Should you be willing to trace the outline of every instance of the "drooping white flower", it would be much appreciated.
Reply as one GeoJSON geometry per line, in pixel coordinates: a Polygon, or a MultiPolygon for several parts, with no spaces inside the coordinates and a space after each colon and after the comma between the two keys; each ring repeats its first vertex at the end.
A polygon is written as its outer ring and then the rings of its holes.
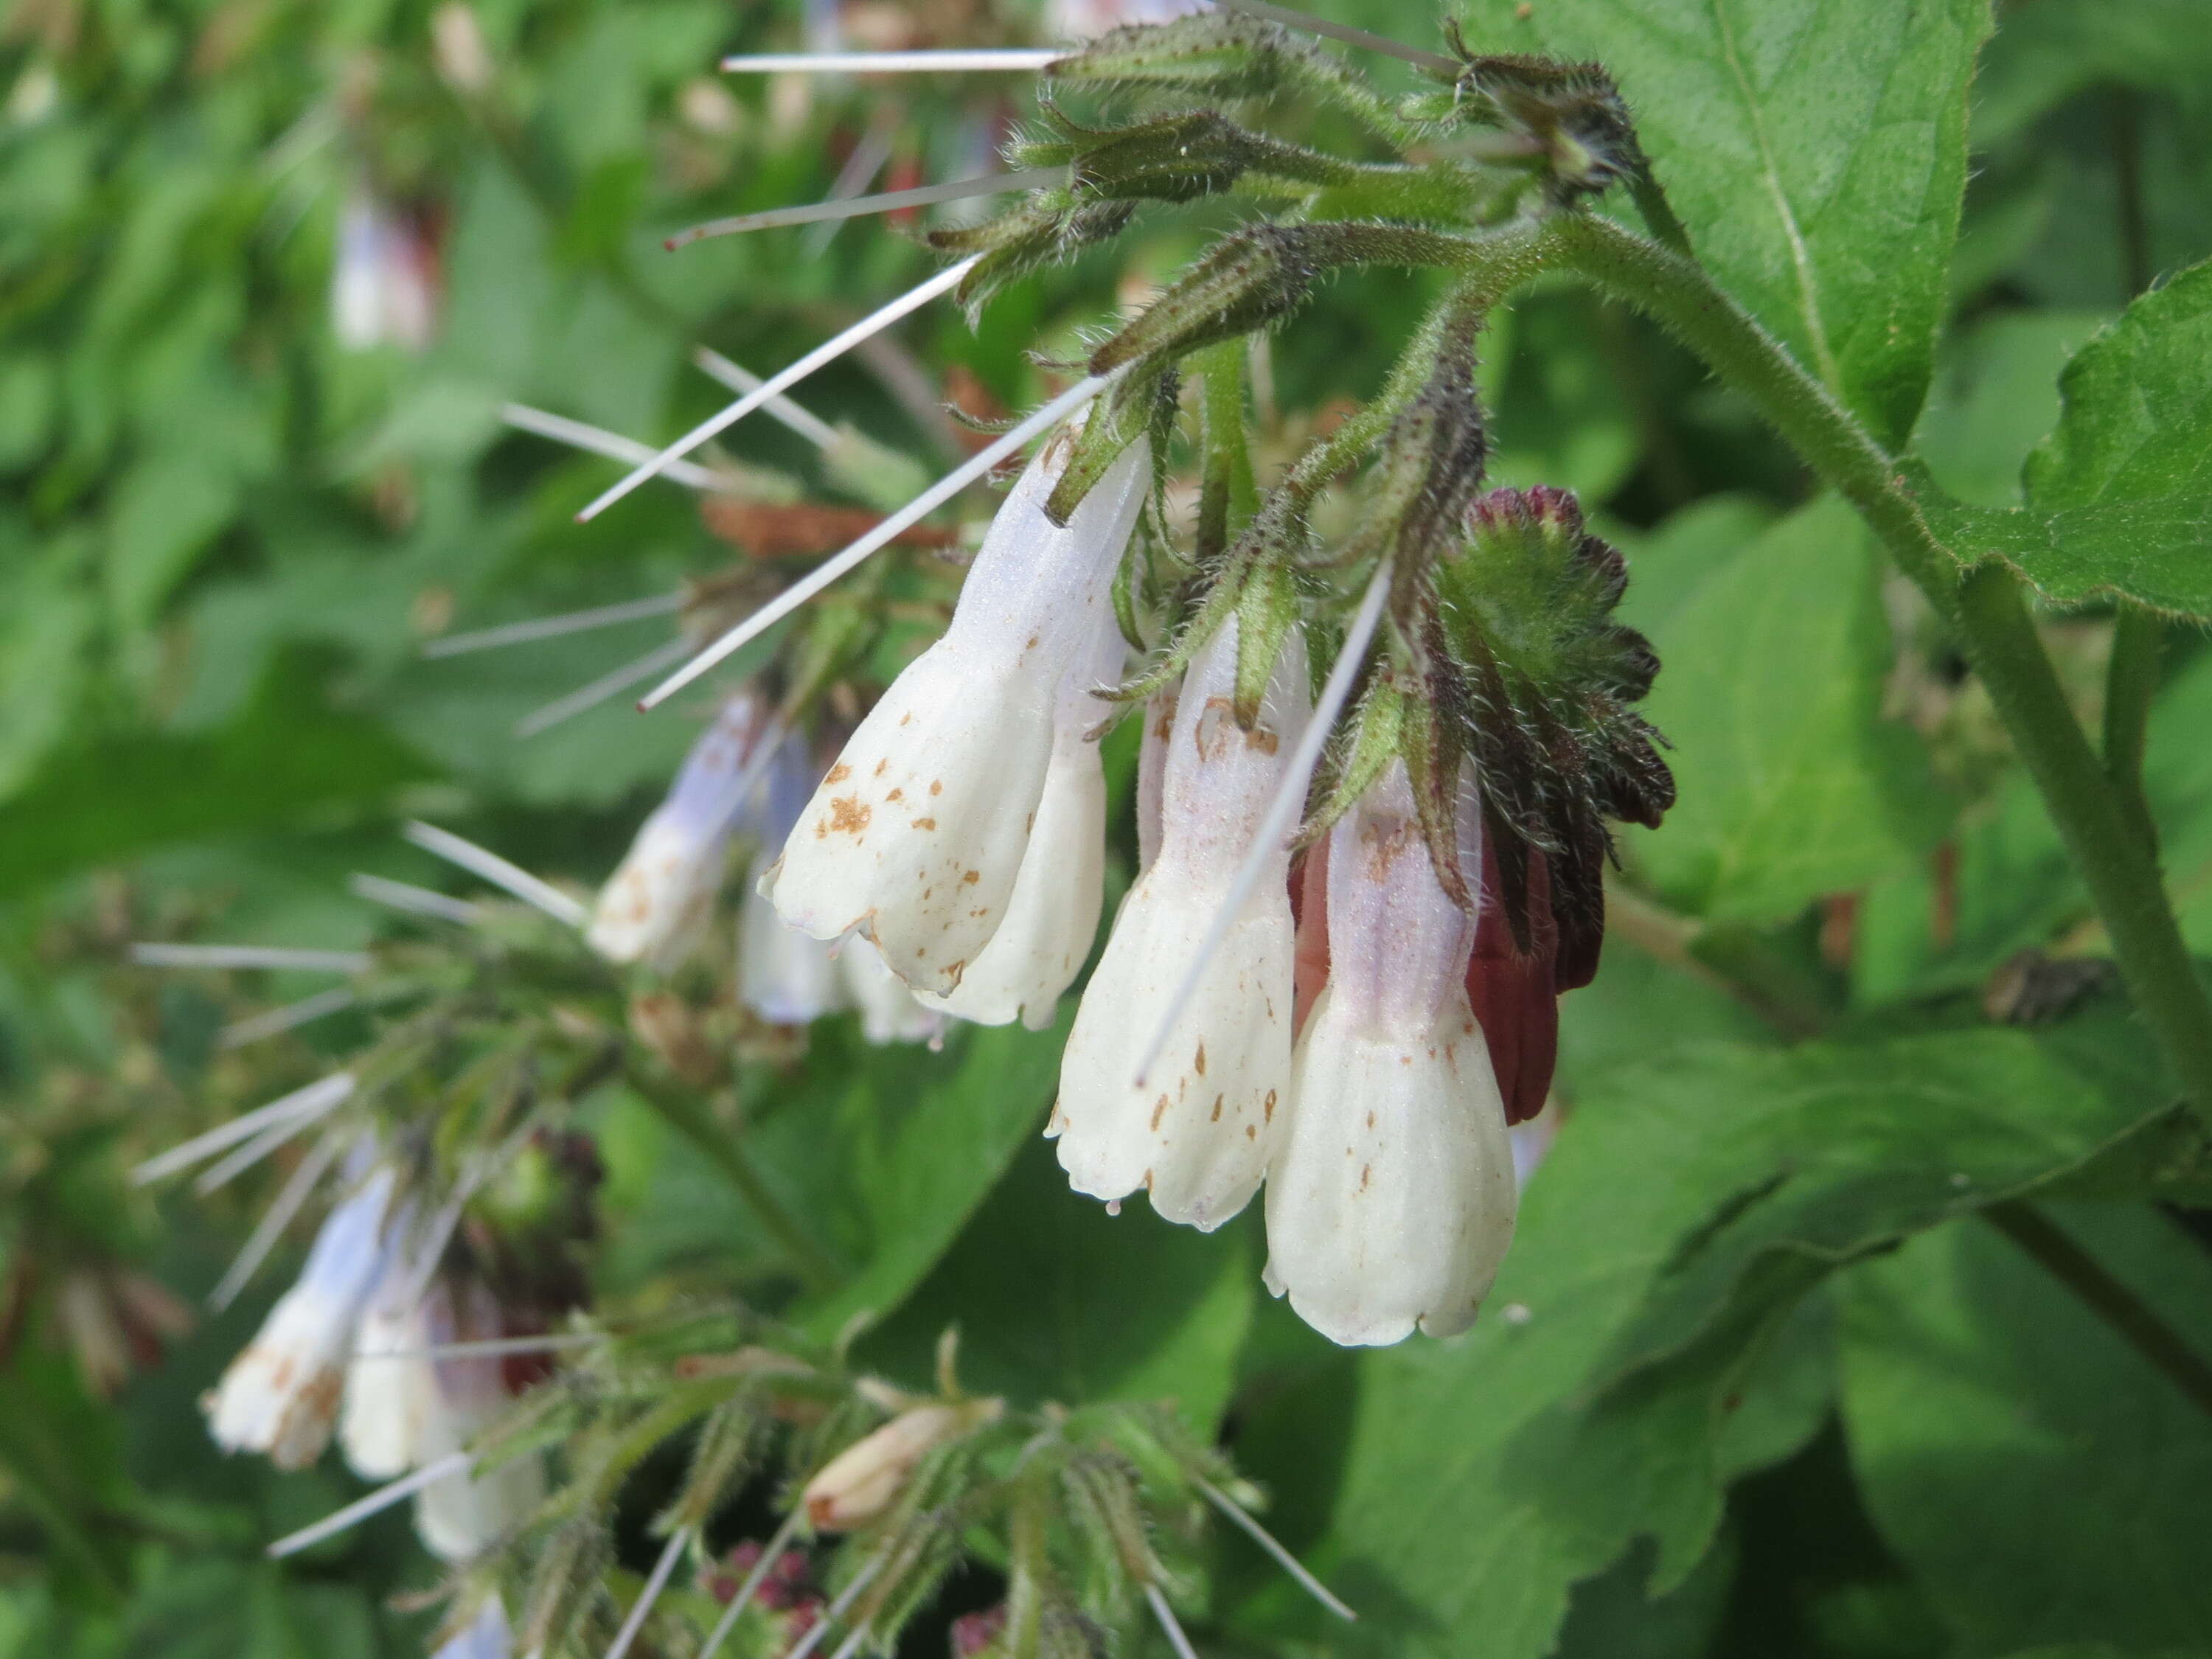
{"type": "Polygon", "coordinates": [[[1293,630],[1277,661],[1254,730],[1239,730],[1232,710],[1239,631],[1234,619],[1193,659],[1176,709],[1161,785],[1161,841],[1156,855],[1124,902],[1082,1001],[1064,1056],[1059,1100],[1047,1133],[1059,1136],[1058,1157],[1076,1190],[1113,1201],[1144,1187],[1159,1215],[1211,1231],[1240,1211],[1261,1183],[1291,1085],[1293,932],[1286,891],[1288,854],[1278,851],[1184,1004],[1170,1007],[1224,901],[1310,712],[1304,636],[1293,630]],[[1139,1057],[1171,1012],[1174,1019],[1159,1059],[1140,1089],[1131,1074],[1139,1057]]]}
{"type": "Polygon", "coordinates": [[[436,307],[432,254],[417,226],[365,192],[353,196],[344,207],[340,222],[331,292],[331,326],[339,343],[344,349],[360,351],[390,343],[412,352],[427,348],[434,328],[436,307]]]}
{"type": "Polygon", "coordinates": [[[864,937],[854,936],[838,946],[836,965],[853,1006],[859,1010],[865,1041],[878,1046],[932,1041],[942,1032],[943,1015],[922,1005],[910,988],[888,968],[878,946],[864,937]]]}
{"type": "Polygon", "coordinates": [[[511,1659],[513,1646],[511,1625],[501,1598],[495,1595],[487,1597],[477,1607],[471,1617],[436,1649],[431,1659],[511,1659]]]}
{"type": "Polygon", "coordinates": [[[319,1233],[299,1281],[278,1300],[252,1344],[233,1362],[204,1403],[214,1439],[227,1451],[264,1452],[280,1468],[300,1468],[314,1462],[327,1443],[338,1413],[346,1366],[362,1314],[392,1253],[398,1229],[388,1214],[395,1182],[390,1169],[380,1168],[330,1216],[319,1233]]]}
{"type": "Polygon", "coordinates": [[[405,1474],[422,1462],[428,1420],[437,1404],[434,1365],[422,1352],[432,1342],[411,1265],[396,1252],[356,1326],[351,1366],[347,1370],[337,1437],[346,1462],[357,1475],[370,1480],[389,1480],[405,1474]]]}
{"type": "MultiPolygon", "coordinates": [[[[1289,1124],[1267,1173],[1268,1286],[1321,1333],[1344,1346],[1395,1343],[1419,1328],[1436,1337],[1454,1334],[1470,1325],[1512,1237],[1516,1206],[1514,1160],[1486,1046],[1463,987],[1477,918],[1453,902],[1436,878],[1402,763],[1395,763],[1331,830],[1327,895],[1330,976],[1300,1036],[1289,1124]]],[[[1459,809],[1461,867],[1472,888],[1480,868],[1479,816],[1468,788],[1459,809]]]]}
{"type": "Polygon", "coordinates": [[[833,945],[813,938],[784,924],[766,896],[752,889],[744,898],[738,925],[738,990],[744,1006],[763,1018],[777,1024],[803,1024],[848,1007],[849,996],[833,945]]]}
{"type": "Polygon", "coordinates": [[[951,991],[1003,922],[1045,786],[1059,690],[1074,661],[1114,623],[1109,588],[1151,477],[1147,445],[1139,441],[1119,457],[1063,529],[1051,525],[1043,507],[1065,462],[1065,449],[1050,444],[1025,472],[998,513],[967,578],[948,632],[902,673],[863,721],[817,790],[763,884],[785,921],[819,939],[857,930],[877,941],[894,971],[914,986],[940,994],[951,991]]]}
{"type": "Polygon", "coordinates": [[[1103,769],[1094,733],[1111,707],[1093,695],[1094,689],[1115,680],[1126,651],[1118,630],[1107,630],[1069,670],[1054,708],[1052,750],[1024,860],[998,930],[947,995],[919,994],[927,1006],[975,1023],[1006,1025],[1018,1018],[1030,1030],[1045,1030],[1056,1017],[1058,1001],[1089,956],[1103,908],[1106,793],[1103,769]]]}
{"type": "MultiPolygon", "coordinates": [[[[478,1556],[526,1519],[543,1500],[546,1491],[543,1459],[532,1450],[483,1472],[454,1474],[428,1486],[416,1497],[416,1532],[429,1552],[449,1562],[462,1563],[478,1556]]],[[[434,1360],[434,1405],[426,1420],[418,1463],[430,1463],[465,1448],[513,1404],[500,1358],[482,1354],[443,1355],[434,1360]]],[[[504,1334],[499,1310],[488,1288],[473,1281],[457,1291],[434,1285],[425,1296],[426,1327],[435,1345],[495,1338],[504,1334]]]]}
{"type": "Polygon", "coordinates": [[[769,716],[762,700],[749,692],[731,697],[716,720],[691,749],[665,800],[646,819],[623,861],[599,896],[586,937],[593,948],[612,962],[640,962],[665,971],[680,963],[709,916],[721,882],[729,839],[748,793],[761,780],[750,765],[769,716]]]}

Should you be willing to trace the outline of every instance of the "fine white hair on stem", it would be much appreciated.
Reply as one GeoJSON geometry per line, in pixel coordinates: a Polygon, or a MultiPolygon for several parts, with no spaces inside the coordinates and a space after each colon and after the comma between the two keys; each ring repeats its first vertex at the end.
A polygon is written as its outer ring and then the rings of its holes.
{"type": "Polygon", "coordinates": [[[594,1330],[548,1333],[532,1335],[456,1341],[410,1349],[385,1349],[356,1352],[349,1357],[349,1364],[372,1364],[380,1360],[439,1359],[547,1352],[592,1345],[612,1340],[616,1332],[594,1330]]]}
{"type": "Polygon", "coordinates": [[[524,716],[514,727],[514,735],[518,740],[533,737],[610,700],[633,685],[677,664],[692,649],[691,642],[680,635],[661,643],[650,651],[524,716]]]}
{"type": "MultiPolygon", "coordinates": [[[[817,447],[826,449],[837,441],[837,432],[830,423],[787,397],[775,396],[763,404],[763,411],[817,447]]],[[[744,395],[756,392],[764,384],[763,379],[718,352],[702,346],[695,349],[692,361],[698,368],[728,388],[744,395]]]]}
{"type": "Polygon", "coordinates": [[[348,877],[349,890],[358,897],[398,910],[467,924],[481,921],[483,912],[481,905],[422,886],[364,872],[355,872],[348,877]]]}
{"type": "Polygon", "coordinates": [[[1144,1586],[1144,1592],[1156,1619],[1161,1626],[1178,1659],[1197,1659],[1196,1653],[1171,1607],[1156,1583],[1147,1581],[1144,1586]]]}
{"type": "MultiPolygon", "coordinates": [[[[652,447],[610,431],[510,401],[501,406],[501,417],[507,424],[592,453],[634,465],[651,458],[654,453],[652,447]]],[[[688,462],[674,462],[662,471],[672,481],[702,491],[727,489],[730,482],[703,465],[688,462]]]]}
{"type": "Polygon", "coordinates": [[[1091,400],[1127,370],[1127,365],[1103,376],[1091,376],[1065,392],[963,465],[719,638],[640,702],[641,711],[654,708],[847,574],[896,537],[961,492],[1035,437],[1091,400]]]}
{"type": "Polygon", "coordinates": [[[886,1556],[879,1553],[862,1565],[854,1576],[828,1606],[822,1616],[785,1659],[806,1659],[821,1644],[834,1626],[884,1566],[886,1556]]]}
{"type": "Polygon", "coordinates": [[[313,1523],[276,1540],[266,1547],[266,1555],[278,1559],[303,1550],[411,1497],[417,1492],[468,1468],[473,1457],[465,1449],[436,1459],[384,1486],[313,1523]]]}
{"type": "Polygon", "coordinates": [[[760,386],[704,422],[607,489],[576,515],[578,522],[587,522],[665,467],[818,369],[842,356],[853,347],[957,286],[981,260],[978,254],[951,265],[862,319],[762,383],[760,386]]]}
{"type": "Polygon", "coordinates": [[[690,1540],[691,1528],[681,1526],[672,1533],[607,1651],[605,1659],[623,1659],[635,1641],[650,1610],[665,1587],[682,1552],[690,1540]]]}
{"type": "Polygon", "coordinates": [[[226,1310],[263,1263],[346,1145],[346,1137],[335,1133],[327,1135],[311,1150],[288,1178],[208,1298],[209,1307],[217,1312],[226,1310]]]}
{"type": "Polygon", "coordinates": [[[180,1170],[254,1135],[269,1124],[296,1116],[316,1115],[350,1096],[356,1083],[350,1073],[338,1073],[309,1084],[190,1139],[136,1166],[129,1174],[133,1185],[143,1185],[180,1170]]]}
{"type": "MultiPolygon", "coordinates": [[[[421,647],[420,654],[428,659],[438,659],[538,641],[672,614],[682,609],[685,596],[679,591],[565,613],[430,640],[421,647]]],[[[649,458],[653,453],[641,446],[636,450],[637,458],[649,458]]]]}
{"type": "Polygon", "coordinates": [[[1048,167],[1003,172],[931,185],[725,217],[693,226],[666,240],[671,251],[707,239],[800,224],[830,222],[983,196],[1042,188],[1061,182],[1066,175],[1064,168],[1048,167]]]}
{"type": "Polygon", "coordinates": [[[1406,45],[1362,28],[1341,24],[1259,0],[1218,0],[1224,9],[1272,21],[1284,26],[1380,52],[1455,81],[1463,66],[1454,58],[1406,45]]]}
{"type": "Polygon", "coordinates": [[[347,987],[336,987],[267,1012],[227,1024],[218,1032],[217,1048],[226,1050],[234,1049],[291,1030],[355,1005],[357,994],[347,987]]]}
{"type": "Polygon", "coordinates": [[[1069,55],[1065,50],[1048,48],[1008,49],[948,49],[878,52],[732,55],[722,59],[720,67],[725,73],[799,73],[828,74],[962,72],[1036,72],[1069,55]]]}
{"type": "Polygon", "coordinates": [[[712,1659],[776,1563],[796,1536],[805,1517],[804,1504],[796,1507],[780,1525],[698,1651],[697,1659],[712,1659]]]}
{"type": "Polygon", "coordinates": [[[1214,1485],[1200,1478],[1194,1482],[1202,1494],[1260,1546],[1290,1577],[1324,1607],[1345,1620],[1356,1621],[1358,1614],[1317,1579],[1285,1546],[1263,1527],[1256,1518],[1214,1485]]]}
{"type": "Polygon", "coordinates": [[[240,945],[184,945],[139,942],[130,945],[131,961],[143,966],[187,968],[297,969],[352,974],[365,970],[371,963],[366,952],[240,945]]]}
{"type": "Polygon", "coordinates": [[[588,920],[588,911],[582,903],[506,860],[451,832],[415,819],[403,828],[403,836],[412,843],[476,874],[568,926],[581,929],[588,920]]]}
{"type": "Polygon", "coordinates": [[[197,1176],[192,1186],[195,1194],[204,1198],[264,1159],[336,1109],[348,1096],[332,1091],[312,1109],[295,1114],[269,1125],[261,1133],[197,1176]]]}
{"type": "Polygon", "coordinates": [[[1238,918],[1273,853],[1278,851],[1303,806],[1311,774],[1336,720],[1343,709],[1378,624],[1389,587],[1391,561],[1386,557],[1378,562],[1306,727],[1285,768],[1282,779],[1224,901],[1193,957],[1175,994],[1166,1002],[1167,1016],[1143,1052],[1135,1072],[1134,1086],[1140,1088],[1172,1031],[1176,1016],[1188,1004],[1209,961],[1238,918]]]}

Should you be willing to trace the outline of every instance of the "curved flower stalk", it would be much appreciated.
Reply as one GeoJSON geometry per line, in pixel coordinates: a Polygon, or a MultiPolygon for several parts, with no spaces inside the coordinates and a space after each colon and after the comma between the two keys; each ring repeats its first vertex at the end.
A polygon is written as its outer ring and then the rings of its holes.
{"type": "MultiPolygon", "coordinates": [[[[1267,1282],[1310,1325],[1340,1345],[1394,1344],[1418,1328],[1436,1337],[1454,1334],[1470,1325],[1512,1237],[1516,1206],[1514,1161],[1486,1046],[1463,986],[1477,919],[1451,900],[1427,850],[1405,763],[1395,759],[1332,830],[1327,861],[1329,977],[1299,1037],[1289,1125],[1267,1174],[1267,1282]]],[[[1457,811],[1461,872],[1480,870],[1479,825],[1469,767],[1457,811]]]]}
{"type": "Polygon", "coordinates": [[[1293,629],[1274,665],[1256,725],[1240,731],[1234,718],[1240,624],[1233,617],[1193,660],[1176,709],[1161,785],[1162,832],[1158,853],[1125,902],[1085,994],[1064,1055],[1060,1098],[1048,1128],[1074,1189],[1112,1202],[1143,1188],[1160,1215],[1210,1231],[1237,1213],[1260,1186],[1291,1087],[1293,931],[1286,891],[1289,854],[1279,852],[1173,1024],[1155,1072],[1140,1088],[1129,1076],[1134,1056],[1168,1017],[1172,999],[1231,887],[1310,713],[1304,635],[1293,629]]]}
{"type": "Polygon", "coordinates": [[[611,962],[639,962],[665,972],[682,962],[704,927],[720,886],[726,848],[747,798],[761,781],[752,763],[771,718],[763,699],[747,690],[731,698],[687,757],[666,799],[646,820],[622,864],[599,896],[586,936],[592,947],[611,962]]]}
{"type": "Polygon", "coordinates": [[[1054,708],[1051,753],[1024,859],[1000,927],[950,994],[921,997],[928,1006],[976,1024],[1006,1024],[1018,1018],[1028,1029],[1039,1031],[1052,1025],[1061,994],[1071,985],[1091,951],[1103,902],[1106,785],[1096,736],[1110,708],[1093,690],[1117,681],[1126,647],[1117,630],[1105,629],[1066,673],[1054,708]]]}
{"type": "Polygon", "coordinates": [[[1033,461],[998,513],[966,581],[948,632],[902,672],[848,741],[761,884],[787,922],[824,940],[856,930],[876,941],[893,970],[912,985],[942,994],[952,991],[1003,922],[1045,786],[1058,691],[1071,665],[1102,631],[1115,627],[1109,590],[1150,482],[1149,445],[1141,440],[1126,450],[1062,528],[1053,525],[1044,507],[1069,452],[1054,443],[1033,461]]]}
{"type": "Polygon", "coordinates": [[[339,1411],[345,1372],[361,1316],[393,1257],[399,1227],[391,1212],[396,1182],[392,1170],[380,1165],[331,1213],[319,1233],[298,1282],[279,1299],[252,1342],[232,1364],[204,1403],[213,1437],[226,1452],[262,1452],[281,1468],[301,1468],[313,1463],[328,1443],[339,1411]]]}

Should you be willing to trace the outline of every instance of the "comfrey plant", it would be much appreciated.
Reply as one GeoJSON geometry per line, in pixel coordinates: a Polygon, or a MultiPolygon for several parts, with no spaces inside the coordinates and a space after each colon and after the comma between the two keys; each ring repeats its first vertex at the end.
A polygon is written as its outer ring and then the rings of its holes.
{"type": "MultiPolygon", "coordinates": [[[[1120,235],[1146,206],[1234,195],[1250,216],[1092,353],[1073,387],[715,642],[646,701],[659,703],[1037,435],[1047,437],[991,522],[944,635],[892,682],[835,757],[757,887],[784,923],[811,939],[871,947],[925,1005],[957,1018],[1043,1027],[1082,968],[1103,907],[1103,795],[1097,740],[1123,710],[1146,708],[1139,810],[1144,865],[1079,1003],[1048,1127],[1074,1188],[1115,1204],[1141,1189],[1163,1218],[1212,1230],[1269,1182],[1270,1283],[1315,1327],[1347,1344],[1462,1330],[1474,1317],[1513,1229],[1508,1123],[1542,1107],[1561,990],[1588,981],[1601,940],[1607,817],[1656,824],[1673,794],[1652,732],[1633,712],[1657,665],[1641,637],[1610,620],[1626,573],[1563,493],[1490,489],[1476,353],[1486,315],[1593,198],[1617,180],[1676,236],[1612,85],[1594,68],[1473,55],[1432,58],[1449,92],[1391,106],[1276,21],[1237,9],[1124,28],[1048,63],[1043,128],[1009,146],[1010,173],[974,188],[1027,189],[1011,210],[929,237],[954,265],[767,382],[602,495],[587,518],[871,331],[942,292],[976,310],[1017,274],[1120,235]],[[1249,452],[1247,358],[1328,269],[1375,263],[1443,269],[1449,276],[1384,390],[1261,492],[1249,452]],[[1243,118],[1291,96],[1346,114],[1401,159],[1350,161],[1276,138],[1243,118]],[[1200,477],[1188,537],[1171,526],[1164,485],[1187,446],[1200,477]],[[1359,504],[1349,534],[1318,534],[1316,506],[1346,489],[1359,504]],[[1182,430],[1184,384],[1196,386],[1197,431],[1182,430]]],[[[807,687],[857,665],[870,637],[844,616],[800,635],[791,678],[807,687]]]]}

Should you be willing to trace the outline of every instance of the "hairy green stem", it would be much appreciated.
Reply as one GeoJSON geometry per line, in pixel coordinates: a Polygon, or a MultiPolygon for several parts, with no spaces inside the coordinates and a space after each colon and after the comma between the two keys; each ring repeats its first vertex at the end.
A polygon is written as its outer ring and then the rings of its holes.
{"type": "Polygon", "coordinates": [[[2158,835],[2144,789],[2142,771],[2150,708],[2160,684],[2164,621],[2146,607],[2123,599],[2115,617],[2104,706],[2102,754],[2104,766],[2122,809],[2146,844],[2155,853],[2158,835]]]}
{"type": "Polygon", "coordinates": [[[1990,1206],[1981,1212],[1986,1219],[2066,1287],[2201,1410],[2212,1414],[2212,1364],[2186,1344],[2156,1311],[2110,1273],[2054,1223],[2024,1201],[2014,1200],[1990,1206]]]}
{"type": "Polygon", "coordinates": [[[1233,338],[1205,349],[1193,359],[1200,383],[1204,459],[1197,546],[1202,559],[1219,555],[1256,511],[1257,496],[1248,444],[1243,340],[1233,338]]]}
{"type": "Polygon", "coordinates": [[[717,1167],[740,1192],[756,1217],[781,1247],[794,1269],[814,1291],[833,1290],[842,1276],[837,1267],[793,1214],[777,1199],[737,1140],[715,1120],[703,1099],[682,1084],[654,1076],[642,1065],[631,1065],[624,1075],[630,1087],[717,1167]]]}

